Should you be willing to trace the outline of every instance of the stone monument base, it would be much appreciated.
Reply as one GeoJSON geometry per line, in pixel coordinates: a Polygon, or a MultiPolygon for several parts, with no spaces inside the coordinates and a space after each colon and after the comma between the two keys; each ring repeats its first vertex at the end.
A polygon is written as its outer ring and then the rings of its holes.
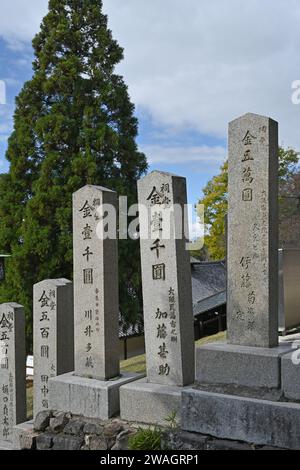
{"type": "Polygon", "coordinates": [[[208,434],[214,437],[247,442],[252,444],[278,447],[295,450],[300,448],[300,403],[284,402],[279,402],[254,398],[237,396],[191,389],[182,392],[182,429],[186,431],[208,434]]]}
{"type": "Polygon", "coordinates": [[[0,451],[6,451],[4,450],[10,451],[15,450],[14,446],[11,442],[5,441],[1,441],[0,439],[0,451]]]}
{"type": "Polygon", "coordinates": [[[283,342],[278,347],[272,348],[267,348],[251,347],[235,345],[220,342],[205,345],[196,349],[196,382],[202,384],[233,384],[239,386],[258,388],[278,389],[281,385],[281,360],[282,356],[289,353],[292,349],[291,344],[283,342]]]}
{"type": "Polygon", "coordinates": [[[181,410],[181,394],[185,387],[181,387],[151,383],[147,381],[147,377],[132,383],[128,384],[121,387],[120,392],[121,418],[126,421],[132,421],[140,423],[165,426],[168,424],[166,420],[172,413],[176,412],[176,419],[178,423],[180,422],[181,410]]]}
{"type": "Polygon", "coordinates": [[[13,429],[13,445],[15,450],[32,450],[36,448],[34,444],[38,433],[34,431],[34,421],[28,421],[17,425],[13,429]]]}
{"type": "Polygon", "coordinates": [[[283,342],[277,347],[271,349],[231,345],[226,343],[216,343],[208,344],[196,350],[196,386],[182,392],[182,430],[210,435],[216,438],[242,441],[255,445],[278,447],[289,449],[300,449],[300,403],[296,403],[290,400],[300,398],[300,382],[297,378],[298,372],[292,361],[292,344],[288,342],[283,342]]]}
{"type": "Polygon", "coordinates": [[[296,352],[296,350],[292,353],[285,355],[282,359],[281,365],[282,369],[282,387],[285,397],[292,400],[300,401],[300,369],[299,361],[300,357],[300,353],[299,348],[296,352]]]}
{"type": "Polygon", "coordinates": [[[120,403],[119,390],[121,386],[141,378],[144,374],[129,373],[125,372],[119,377],[114,380],[103,381],[76,376],[73,372],[50,379],[49,384],[50,408],[59,411],[63,411],[70,412],[75,415],[80,415],[89,418],[96,418],[106,420],[118,414],[120,410],[120,403]]]}

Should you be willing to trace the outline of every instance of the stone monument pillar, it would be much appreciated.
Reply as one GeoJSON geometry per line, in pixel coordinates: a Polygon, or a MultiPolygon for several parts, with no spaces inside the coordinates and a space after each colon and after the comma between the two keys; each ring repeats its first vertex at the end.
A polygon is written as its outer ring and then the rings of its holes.
{"type": "Polygon", "coordinates": [[[4,449],[9,448],[13,441],[13,427],[18,424],[26,420],[26,363],[25,340],[25,319],[24,310],[21,305],[14,303],[0,304],[0,449],[4,449]]]}
{"type": "Polygon", "coordinates": [[[73,285],[68,279],[56,279],[54,280],[45,280],[34,285],[34,310],[33,314],[34,328],[34,398],[33,402],[34,406],[34,417],[39,412],[49,409],[49,379],[74,370],[74,324],[73,301],[73,285]]]}
{"type": "Polygon", "coordinates": [[[97,231],[101,222],[101,217],[98,209],[106,205],[111,207],[116,213],[117,207],[117,193],[104,188],[88,186],[74,194],[73,203],[73,225],[74,277],[75,352],[75,374],[82,377],[88,377],[106,381],[119,376],[119,299],[118,276],[118,244],[116,230],[113,238],[99,239],[97,231]]]}
{"type": "Polygon", "coordinates": [[[227,306],[228,341],[231,344],[262,347],[273,347],[278,345],[278,156],[278,124],[271,119],[253,114],[247,114],[229,124],[228,197],[229,210],[228,215],[228,273],[227,306]]]}
{"type": "Polygon", "coordinates": [[[119,326],[117,224],[117,194],[113,191],[102,187],[87,185],[73,195],[73,241],[74,263],[74,308],[75,330],[75,372],[59,376],[50,380],[50,405],[52,409],[70,412],[77,415],[107,419],[119,412],[119,390],[120,386],[141,377],[141,375],[128,373],[120,373],[119,362],[119,326]]]}
{"type": "Polygon", "coordinates": [[[186,206],[187,200],[185,179],[171,174],[155,171],[138,182],[140,213],[141,254],[142,272],[147,372],[147,379],[124,386],[121,390],[121,414],[124,419],[136,419],[137,421],[162,423],[172,411],[178,411],[181,388],[194,382],[194,329],[193,324],[190,255],[187,246],[188,224],[186,206]]]}
{"type": "Polygon", "coordinates": [[[278,220],[278,124],[270,118],[252,114],[247,114],[230,123],[229,127],[228,214],[228,268],[227,301],[228,341],[204,345],[196,349],[196,376],[197,388],[184,391],[182,395],[182,425],[184,430],[206,434],[227,439],[232,439],[254,443],[294,448],[296,442],[300,442],[299,438],[294,438],[295,425],[292,421],[300,422],[300,405],[289,405],[278,402],[283,393],[284,359],[291,350],[292,344],[282,341],[278,347],[278,248],[277,244],[278,220]]]}
{"type": "Polygon", "coordinates": [[[228,207],[227,312],[227,343],[212,343],[196,349],[196,378],[198,382],[222,384],[230,383],[242,386],[278,388],[281,380],[279,363],[281,355],[286,352],[286,345],[278,346],[278,175],[278,124],[269,118],[253,114],[247,114],[229,123],[228,207]]]}

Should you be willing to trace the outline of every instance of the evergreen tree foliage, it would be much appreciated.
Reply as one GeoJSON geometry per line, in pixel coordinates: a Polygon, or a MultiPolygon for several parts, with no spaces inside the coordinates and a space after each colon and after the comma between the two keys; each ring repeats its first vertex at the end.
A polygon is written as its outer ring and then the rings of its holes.
{"type": "MultiPolygon", "coordinates": [[[[128,196],[128,205],[136,202],[136,181],[147,171],[146,157],[138,151],[136,143],[138,124],[123,78],[115,73],[115,67],[123,58],[123,50],[113,38],[107,24],[107,17],[102,13],[102,0],[50,0],[48,13],[42,22],[40,31],[33,40],[35,58],[33,64],[33,76],[24,86],[16,100],[13,131],[9,141],[7,156],[10,166],[9,173],[0,177],[0,252],[12,254],[8,266],[6,280],[0,287],[0,301],[17,301],[25,306],[27,322],[27,347],[31,351],[32,331],[32,285],[46,278],[72,278],[72,193],[87,184],[100,185],[116,190],[119,194],[128,196]]],[[[124,240],[119,243],[120,263],[120,310],[128,322],[136,320],[141,310],[141,298],[139,248],[137,242],[124,240]]]]}

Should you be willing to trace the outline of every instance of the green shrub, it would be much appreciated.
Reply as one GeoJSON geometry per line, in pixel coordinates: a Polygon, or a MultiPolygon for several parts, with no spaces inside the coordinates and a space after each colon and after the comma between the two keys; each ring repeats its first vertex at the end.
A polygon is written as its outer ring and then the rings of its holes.
{"type": "Polygon", "coordinates": [[[161,450],[162,430],[155,428],[153,429],[149,428],[145,429],[139,428],[137,432],[129,438],[129,449],[132,450],[149,450],[147,451],[153,450],[153,451],[157,450],[161,450]]]}

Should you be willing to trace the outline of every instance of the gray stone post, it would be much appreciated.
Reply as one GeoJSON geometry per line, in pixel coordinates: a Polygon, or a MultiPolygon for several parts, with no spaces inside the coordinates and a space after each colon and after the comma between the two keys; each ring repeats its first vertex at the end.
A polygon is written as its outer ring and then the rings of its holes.
{"type": "Polygon", "coordinates": [[[17,424],[21,423],[26,420],[26,362],[25,339],[25,319],[24,310],[21,305],[14,303],[6,303],[0,305],[0,441],[7,442],[12,442],[13,438],[13,427],[17,424]]]}
{"type": "Polygon", "coordinates": [[[116,226],[109,224],[109,238],[99,237],[102,232],[98,226],[106,216],[106,208],[110,216],[112,209],[117,209],[117,194],[113,191],[102,187],[92,186],[86,186],[73,194],[74,288],[75,335],[75,372],[77,376],[93,378],[105,381],[119,375],[119,339],[118,335],[119,323],[118,255],[116,226]],[[97,208],[103,209],[102,217],[97,208]]]}
{"type": "Polygon", "coordinates": [[[34,303],[33,307],[34,333],[34,417],[40,411],[49,409],[49,379],[74,370],[74,322],[73,299],[73,285],[69,280],[63,279],[57,279],[53,280],[45,280],[34,285],[34,303]]]}
{"type": "Polygon", "coordinates": [[[138,190],[140,209],[141,255],[146,349],[147,361],[147,377],[149,382],[167,385],[184,386],[194,382],[194,335],[192,307],[191,272],[189,254],[187,247],[187,220],[184,216],[187,200],[185,179],[171,174],[155,171],[138,182],[138,190]],[[146,209],[143,215],[142,206],[146,209]]]}
{"type": "Polygon", "coordinates": [[[278,124],[270,118],[252,114],[247,114],[229,123],[229,184],[228,237],[228,281],[227,304],[228,342],[232,344],[259,347],[274,347],[278,345],[278,230],[277,223],[278,187],[278,124]]]}

